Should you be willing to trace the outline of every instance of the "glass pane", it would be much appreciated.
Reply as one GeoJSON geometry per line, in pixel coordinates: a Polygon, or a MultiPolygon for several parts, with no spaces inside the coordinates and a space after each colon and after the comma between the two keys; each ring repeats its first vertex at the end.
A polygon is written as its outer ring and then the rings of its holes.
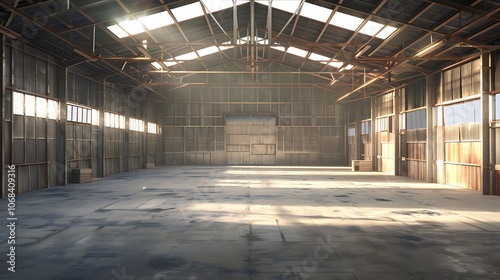
{"type": "Polygon", "coordinates": [[[495,97],[495,119],[498,120],[500,119],[500,94],[496,94],[495,97]]]}
{"type": "Polygon", "coordinates": [[[83,108],[79,107],[78,107],[78,115],[77,120],[78,122],[82,122],[83,118],[83,108]]]}
{"type": "Polygon", "coordinates": [[[99,124],[99,111],[95,109],[92,109],[92,124],[98,126],[99,124]]]}
{"type": "Polygon", "coordinates": [[[87,122],[88,124],[92,124],[92,110],[90,109],[88,109],[87,114],[87,122]]]}
{"type": "Polygon", "coordinates": [[[48,118],[51,119],[56,120],[59,112],[58,111],[58,102],[53,100],[48,100],[48,118]]]}
{"type": "Polygon", "coordinates": [[[14,92],[13,95],[13,104],[14,108],[13,113],[19,115],[24,115],[24,94],[18,92],[14,92]]]}
{"type": "Polygon", "coordinates": [[[83,123],[87,123],[87,112],[88,110],[84,108],[82,108],[82,121],[83,123]]]}
{"type": "Polygon", "coordinates": [[[36,100],[35,96],[27,95],[25,95],[25,115],[28,116],[35,116],[36,108],[36,100]]]}

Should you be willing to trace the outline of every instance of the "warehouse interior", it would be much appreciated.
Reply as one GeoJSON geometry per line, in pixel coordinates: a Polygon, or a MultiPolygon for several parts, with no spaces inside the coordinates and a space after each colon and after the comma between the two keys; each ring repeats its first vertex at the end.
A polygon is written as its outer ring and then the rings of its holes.
{"type": "Polygon", "coordinates": [[[461,186],[488,194],[497,194],[496,121],[500,115],[495,109],[498,74],[499,7],[497,1],[310,1],[118,1],[81,1],[1,1],[3,44],[3,81],[2,166],[17,165],[19,193],[71,183],[71,169],[91,169],[91,179],[153,166],[190,165],[234,165],[349,166],[353,160],[372,160],[372,169],[433,182],[461,186]]]}
{"type": "MultiPolygon", "coordinates": [[[[360,206],[368,198],[378,202],[364,207],[388,209],[387,203],[402,199],[396,207],[429,207],[435,210],[414,210],[411,230],[429,230],[416,225],[422,220],[444,223],[461,242],[467,232],[479,230],[480,248],[498,248],[498,242],[488,243],[500,233],[498,198],[500,189],[500,103],[500,3],[495,0],[351,0],[97,0],[56,0],[50,1],[0,0],[2,116],[1,127],[1,202],[7,204],[11,168],[15,170],[16,194],[31,204],[24,212],[43,218],[42,201],[50,202],[59,210],[78,217],[69,228],[77,232],[80,225],[88,238],[109,225],[74,222],[86,214],[93,221],[131,218],[109,214],[122,209],[145,211],[151,222],[182,203],[177,200],[160,200],[174,189],[179,193],[188,191],[201,206],[210,202],[224,204],[223,194],[243,197],[242,204],[255,202],[236,188],[259,188],[258,198],[284,199],[283,205],[308,204],[292,195],[308,196],[311,204],[294,214],[268,206],[258,210],[254,220],[277,214],[270,224],[280,230],[258,238],[271,242],[285,242],[296,234],[308,238],[295,240],[311,252],[293,257],[300,267],[289,273],[286,265],[266,271],[266,263],[247,268],[247,273],[226,276],[241,279],[306,279],[316,272],[311,279],[437,279],[436,275],[409,268],[403,272],[368,265],[373,259],[342,266],[344,270],[320,271],[331,264],[311,268],[306,261],[322,233],[308,231],[299,218],[331,215],[326,208],[353,205],[345,191],[363,189],[369,194],[358,196],[360,206]],[[82,194],[87,188],[107,196],[121,207],[108,207],[92,194],[82,194]],[[279,227],[278,215],[293,215],[289,235],[286,223],[279,227]],[[457,219],[448,217],[453,210],[471,211],[457,219]],[[403,198],[393,195],[395,191],[420,194],[403,198]],[[346,268],[359,265],[358,275],[346,268]],[[70,210],[74,206],[94,210],[70,210]]],[[[452,271],[436,269],[442,279],[481,275],[497,280],[500,266],[496,258],[486,259],[490,251],[480,258],[490,266],[481,271],[458,265],[452,271]]],[[[35,233],[25,241],[32,255],[61,231],[52,220],[50,230],[35,233]]],[[[243,218],[224,220],[183,205],[196,211],[197,220],[210,220],[210,231],[216,236],[214,228],[233,230],[228,224],[239,224],[243,218]]],[[[193,264],[175,267],[179,275],[149,271],[145,279],[192,279],[193,264]]],[[[116,273],[120,268],[107,267],[87,279],[119,278],[116,273]]],[[[256,229],[270,227],[269,223],[243,223],[250,242],[252,225],[256,229]]],[[[234,201],[218,212],[237,216],[239,203],[234,201]]],[[[153,225],[129,219],[130,232],[153,225]]],[[[361,211],[342,212],[353,219],[356,212],[360,221],[374,218],[361,211]]],[[[170,266],[176,260],[165,257],[151,267],[170,266]]],[[[208,279],[220,279],[221,268],[211,268],[208,279]]],[[[384,223],[381,227],[366,222],[365,227],[399,231],[384,223]]],[[[273,255],[260,242],[261,258],[273,255]]],[[[168,221],[185,220],[182,210],[168,221]]],[[[67,270],[97,265],[97,261],[72,267],[67,270]]],[[[479,251],[462,253],[468,257],[479,258],[479,251]]],[[[70,279],[60,275],[47,274],[47,279],[70,279]]],[[[138,280],[141,269],[129,264],[138,280]]],[[[44,227],[32,217],[33,229],[44,227]]],[[[207,237],[192,240],[194,248],[207,237]]],[[[404,224],[399,217],[383,217],[404,224]]],[[[388,237],[374,229],[381,240],[388,237]]],[[[360,237],[360,232],[345,232],[360,237]]],[[[46,215],[59,215],[50,210],[46,215]]]]}

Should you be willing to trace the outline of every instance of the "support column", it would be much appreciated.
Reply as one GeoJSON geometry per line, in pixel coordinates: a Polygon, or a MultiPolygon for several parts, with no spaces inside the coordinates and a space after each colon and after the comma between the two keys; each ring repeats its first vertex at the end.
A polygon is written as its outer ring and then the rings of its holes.
{"type": "Polygon", "coordinates": [[[355,129],[356,135],[355,133],[356,149],[356,159],[358,160],[362,160],[363,158],[362,153],[362,149],[363,145],[361,136],[362,128],[361,130],[362,114],[362,110],[358,109],[355,108],[355,115],[356,113],[355,120],[355,129]]]}
{"type": "Polygon", "coordinates": [[[393,126],[394,140],[394,176],[401,176],[400,165],[401,155],[400,144],[401,140],[400,131],[400,121],[401,93],[401,89],[396,89],[393,94],[394,94],[393,98],[394,110],[393,126]]]}
{"type": "MultiPolygon", "coordinates": [[[[144,121],[144,131],[142,134],[142,139],[141,143],[142,149],[141,148],[142,154],[141,168],[145,169],[147,165],[148,161],[149,141],[148,124],[148,120],[144,121]]],[[[143,104],[139,104],[140,107],[143,104]]],[[[145,119],[144,116],[143,119],[145,119]]]]}
{"type": "Polygon", "coordinates": [[[104,152],[105,147],[104,132],[104,110],[105,106],[104,106],[106,90],[106,80],[102,78],[102,91],[99,97],[99,117],[98,115],[99,120],[99,124],[97,132],[97,177],[104,177],[104,156],[105,150],[104,152]]]}
{"type": "Polygon", "coordinates": [[[436,160],[436,155],[434,147],[436,139],[435,138],[435,133],[433,123],[433,105],[435,98],[436,85],[434,76],[427,76],[426,79],[426,142],[426,156],[427,182],[431,183],[436,182],[434,174],[434,164],[436,160]]]}
{"type": "Polygon", "coordinates": [[[58,123],[59,123],[56,142],[57,144],[57,181],[56,185],[68,185],[68,180],[67,175],[69,171],[67,165],[66,142],[67,104],[68,83],[70,82],[68,79],[68,68],[65,68],[64,73],[64,77],[60,80],[65,81],[62,88],[62,92],[60,92],[59,117],[58,123]]]}
{"type": "Polygon", "coordinates": [[[372,170],[374,171],[378,170],[377,167],[377,160],[378,162],[377,155],[377,149],[376,128],[376,112],[375,107],[376,103],[375,102],[375,98],[371,97],[371,136],[372,156],[371,154],[372,162],[372,170]]]}
{"type": "Polygon", "coordinates": [[[481,133],[482,159],[481,180],[481,189],[483,194],[486,195],[492,194],[491,175],[490,148],[490,123],[491,119],[490,112],[491,98],[490,94],[491,90],[491,68],[490,59],[491,55],[489,53],[481,55],[481,109],[482,115],[481,122],[482,126],[481,133]]]}
{"type": "MultiPolygon", "coordinates": [[[[122,114],[126,115],[125,120],[125,129],[123,129],[123,141],[122,146],[123,144],[123,151],[122,149],[123,155],[123,161],[122,159],[123,166],[122,170],[119,171],[122,172],[127,172],[130,170],[129,161],[129,152],[130,132],[129,127],[130,117],[129,117],[131,113],[130,110],[123,110],[122,114]]],[[[128,95],[127,98],[127,108],[130,108],[130,95],[128,95]]]]}

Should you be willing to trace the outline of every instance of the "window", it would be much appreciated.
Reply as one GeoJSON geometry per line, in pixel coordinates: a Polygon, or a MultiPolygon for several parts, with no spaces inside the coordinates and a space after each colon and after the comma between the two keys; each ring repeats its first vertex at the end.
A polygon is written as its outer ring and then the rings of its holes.
{"type": "Polygon", "coordinates": [[[158,134],[158,128],[157,124],[149,122],[148,123],[148,133],[154,134],[158,134]]]}
{"type": "Polygon", "coordinates": [[[392,132],[391,121],[392,121],[392,117],[388,116],[390,117],[386,117],[378,118],[377,121],[377,126],[378,132],[383,132],[385,131],[392,132]]]}
{"type": "Polygon", "coordinates": [[[467,123],[479,123],[481,120],[481,108],[480,99],[472,101],[450,105],[444,107],[444,125],[451,125],[467,123]]]}
{"type": "Polygon", "coordinates": [[[17,115],[23,115],[42,118],[57,119],[58,113],[58,101],[52,100],[42,97],[37,97],[30,95],[17,92],[13,92],[13,113],[17,115]]]}
{"type": "Polygon", "coordinates": [[[24,94],[18,92],[14,92],[13,95],[13,103],[14,107],[13,109],[13,113],[19,115],[24,115],[24,94]]]}
{"type": "Polygon", "coordinates": [[[362,121],[361,124],[361,132],[362,130],[361,134],[364,135],[371,134],[371,120],[365,120],[367,121],[362,121]]]}
{"type": "Polygon", "coordinates": [[[99,124],[98,115],[99,115],[98,110],[85,107],[81,105],[67,104],[67,121],[81,123],[94,125],[98,125],[99,124]]]}
{"type": "Polygon", "coordinates": [[[137,119],[133,118],[129,118],[129,129],[133,131],[135,131],[144,132],[144,121],[137,119]]]}
{"type": "Polygon", "coordinates": [[[496,120],[500,120],[500,94],[496,94],[495,97],[495,118],[496,120]]]}
{"type": "Polygon", "coordinates": [[[116,128],[125,129],[125,116],[112,113],[108,112],[105,112],[104,115],[104,126],[107,127],[116,128]]]}
{"type": "Polygon", "coordinates": [[[426,108],[422,110],[414,111],[406,113],[406,129],[410,130],[413,129],[417,129],[426,128],[426,108]]]}
{"type": "Polygon", "coordinates": [[[348,138],[350,136],[355,136],[356,134],[355,124],[349,124],[347,128],[347,134],[348,138]]]}
{"type": "Polygon", "coordinates": [[[33,116],[33,118],[36,114],[36,100],[35,96],[29,95],[25,95],[25,115],[28,116],[33,116]]]}
{"type": "Polygon", "coordinates": [[[56,101],[52,100],[48,100],[48,110],[47,114],[49,119],[51,119],[56,120],[58,115],[59,109],[59,103],[56,101]]]}

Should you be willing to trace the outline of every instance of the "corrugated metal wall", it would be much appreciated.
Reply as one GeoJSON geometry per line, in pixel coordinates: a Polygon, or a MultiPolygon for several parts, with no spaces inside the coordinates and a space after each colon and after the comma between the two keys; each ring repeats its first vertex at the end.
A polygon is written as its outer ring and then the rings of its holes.
{"type": "Polygon", "coordinates": [[[390,93],[379,96],[375,98],[376,124],[376,135],[375,133],[377,165],[378,170],[390,173],[394,173],[395,167],[395,148],[394,141],[395,143],[394,124],[394,93],[390,93]]]}
{"type": "Polygon", "coordinates": [[[474,190],[480,190],[482,148],[480,140],[481,130],[481,119],[480,104],[479,100],[481,92],[481,61],[478,59],[443,72],[442,75],[442,86],[436,98],[436,104],[444,104],[437,109],[441,111],[438,115],[438,128],[440,132],[436,143],[439,147],[442,165],[438,167],[438,173],[445,174],[443,183],[465,187],[474,190]]]}
{"type": "MultiPolygon", "coordinates": [[[[71,181],[71,169],[78,169],[87,168],[92,169],[92,177],[97,177],[98,148],[101,144],[98,137],[100,135],[101,127],[90,124],[85,124],[76,122],[66,121],[66,164],[68,181],[71,181]]],[[[79,105],[83,105],[89,108],[101,108],[103,102],[100,81],[88,78],[90,75],[81,71],[76,67],[70,67],[67,71],[67,94],[66,103],[79,105]]]]}
{"type": "MultiPolygon", "coordinates": [[[[211,82],[206,87],[188,86],[169,92],[176,102],[165,106],[166,115],[163,121],[163,133],[166,165],[188,165],[192,164],[211,165],[222,165],[230,163],[227,158],[228,146],[225,137],[227,128],[224,121],[225,114],[271,114],[277,117],[276,134],[276,165],[343,165],[345,161],[344,152],[344,129],[342,105],[333,105],[335,98],[332,92],[312,86],[318,80],[310,75],[280,74],[258,74],[258,81],[252,81],[249,74],[234,75],[197,75],[186,77],[184,82],[211,82]],[[235,85],[233,86],[217,86],[218,81],[235,85]]],[[[275,72],[283,69],[273,65],[267,70],[275,72]]]]}
{"type": "Polygon", "coordinates": [[[426,79],[405,86],[401,91],[402,96],[401,101],[401,127],[405,130],[401,135],[401,156],[404,160],[401,161],[401,175],[422,180],[427,180],[427,154],[426,156],[427,142],[426,115],[426,79]]]}
{"type": "Polygon", "coordinates": [[[4,102],[3,134],[4,138],[4,164],[16,164],[17,186],[19,193],[45,188],[58,184],[62,181],[60,167],[57,163],[57,154],[54,150],[58,143],[56,131],[56,120],[50,119],[45,115],[35,114],[36,106],[46,106],[47,102],[60,96],[62,87],[56,82],[63,76],[64,70],[57,65],[56,59],[27,45],[21,44],[6,44],[4,51],[4,70],[3,74],[4,92],[2,97],[4,102]],[[17,112],[13,112],[14,91],[19,98],[17,112]]]}
{"type": "MultiPolygon", "coordinates": [[[[12,164],[16,166],[17,192],[21,193],[58,185],[66,185],[71,179],[71,169],[80,168],[92,168],[92,177],[100,177],[115,173],[146,167],[146,163],[159,164],[161,129],[154,133],[148,133],[147,127],[148,123],[161,124],[160,106],[153,104],[142,98],[133,98],[131,93],[125,92],[115,85],[109,84],[89,73],[85,73],[77,67],[62,68],[57,59],[22,43],[10,44],[9,40],[3,51],[5,57],[2,75],[4,92],[2,96],[3,115],[2,122],[2,153],[4,166],[12,164]],[[129,131],[128,123],[121,128],[104,127],[104,112],[112,112],[126,116],[124,120],[128,122],[130,116],[143,121],[143,132],[129,131]]],[[[2,197],[6,194],[5,180],[2,185],[2,197]]]]}

